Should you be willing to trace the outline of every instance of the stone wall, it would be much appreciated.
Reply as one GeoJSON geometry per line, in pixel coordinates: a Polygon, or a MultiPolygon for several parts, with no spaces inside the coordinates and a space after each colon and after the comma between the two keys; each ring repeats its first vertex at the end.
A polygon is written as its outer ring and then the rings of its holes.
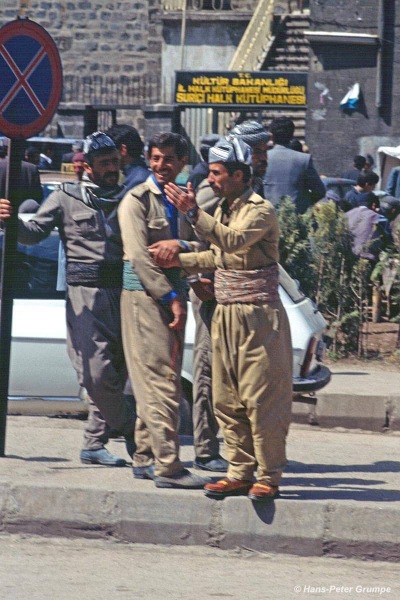
{"type": "MultiPolygon", "coordinates": [[[[42,0],[30,0],[25,15],[45,28],[57,44],[61,58],[64,76],[63,107],[70,108],[77,113],[76,124],[83,122],[78,105],[97,104],[109,104],[140,105],[159,101],[161,85],[161,22],[159,18],[160,0],[103,1],[83,0],[48,1],[42,0]]],[[[0,26],[17,18],[19,3],[15,0],[2,0],[0,4],[0,26]]],[[[62,125],[55,119],[46,133],[57,135],[62,125]]],[[[64,118],[64,127],[68,126],[64,118]]]]}
{"type": "MultiPolygon", "coordinates": [[[[378,46],[336,43],[311,43],[312,50],[308,86],[308,105],[306,129],[306,140],[316,158],[320,172],[333,176],[339,175],[352,161],[353,155],[370,153],[377,159],[376,150],[379,145],[398,145],[400,141],[400,105],[398,101],[400,92],[399,65],[399,50],[395,43],[394,30],[400,26],[400,1],[384,0],[386,27],[382,37],[386,40],[382,52],[382,106],[377,106],[377,88],[379,81],[378,46]],[[350,116],[342,113],[338,106],[353,83],[360,83],[365,105],[364,114],[357,112],[350,116]]],[[[379,2],[375,0],[338,0],[322,1],[310,0],[311,31],[340,32],[377,35],[379,31],[379,2]]]]}
{"type": "MultiPolygon", "coordinates": [[[[84,133],[85,107],[89,105],[118,105],[117,118],[118,122],[129,122],[136,126],[145,139],[158,126],[155,112],[151,107],[170,102],[174,81],[175,70],[180,68],[180,44],[182,17],[179,11],[171,12],[164,10],[165,0],[98,1],[90,0],[63,0],[57,1],[29,0],[25,15],[43,26],[53,38],[58,47],[63,67],[64,81],[63,99],[58,113],[43,133],[52,136],[81,137],[84,133]],[[142,111],[143,107],[149,107],[148,114],[153,115],[148,128],[142,111]]],[[[239,42],[258,0],[230,0],[224,3],[225,10],[188,11],[184,69],[223,69],[227,67],[239,42]]],[[[19,3],[15,0],[0,0],[0,26],[17,18],[19,3]]],[[[164,130],[166,125],[164,116],[160,122],[160,128],[164,130]]],[[[213,3],[204,4],[209,9],[213,3]]]]}
{"type": "Polygon", "coordinates": [[[179,20],[173,21],[166,21],[163,28],[162,77],[165,101],[169,102],[173,99],[175,75],[175,70],[200,71],[212,70],[219,71],[227,70],[248,23],[248,19],[241,21],[226,21],[219,14],[219,19],[215,16],[212,22],[205,18],[201,20],[187,20],[186,31],[186,41],[182,65],[181,42],[181,24],[179,20]]]}

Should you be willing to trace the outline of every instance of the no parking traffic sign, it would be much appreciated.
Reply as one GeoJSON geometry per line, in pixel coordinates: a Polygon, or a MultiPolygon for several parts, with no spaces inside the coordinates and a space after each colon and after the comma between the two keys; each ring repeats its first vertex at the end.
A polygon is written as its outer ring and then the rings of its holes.
{"type": "Polygon", "coordinates": [[[5,192],[14,205],[14,211],[5,228],[2,247],[3,254],[0,269],[0,452],[0,457],[4,455],[10,361],[11,333],[15,261],[17,242],[17,190],[21,175],[21,157],[24,140],[41,131],[51,119],[60,101],[62,86],[62,70],[60,58],[55,44],[49,34],[37,23],[20,18],[3,26],[0,30],[0,133],[11,139],[8,157],[5,192]]]}
{"type": "Polygon", "coordinates": [[[25,139],[42,131],[51,119],[60,101],[62,88],[62,69],[61,62],[57,48],[53,40],[43,27],[34,22],[24,19],[18,19],[3,26],[0,30],[0,133],[12,139],[25,139]]]}

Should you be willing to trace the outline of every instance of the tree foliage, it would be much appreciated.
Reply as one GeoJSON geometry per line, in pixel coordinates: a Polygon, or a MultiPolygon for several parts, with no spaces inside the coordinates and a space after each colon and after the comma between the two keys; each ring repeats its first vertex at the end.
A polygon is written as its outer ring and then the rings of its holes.
{"type": "Polygon", "coordinates": [[[344,213],[338,212],[334,202],[319,203],[304,215],[298,215],[291,200],[286,198],[277,210],[281,229],[280,251],[282,265],[294,279],[298,280],[304,292],[313,299],[329,323],[328,334],[332,341],[332,352],[338,356],[351,353],[364,354],[363,325],[367,320],[372,287],[371,280],[371,266],[369,261],[357,258],[353,253],[351,247],[351,238],[344,213]]]}

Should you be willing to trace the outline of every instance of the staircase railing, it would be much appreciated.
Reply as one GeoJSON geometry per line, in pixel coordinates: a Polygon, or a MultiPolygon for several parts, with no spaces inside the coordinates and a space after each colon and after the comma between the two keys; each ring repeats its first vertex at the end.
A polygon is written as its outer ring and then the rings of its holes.
{"type": "Polygon", "coordinates": [[[264,57],[267,48],[273,40],[272,29],[274,10],[274,0],[259,0],[258,4],[252,18],[249,23],[229,66],[229,70],[236,71],[248,70],[249,71],[260,69],[259,58],[262,54],[264,57]]]}

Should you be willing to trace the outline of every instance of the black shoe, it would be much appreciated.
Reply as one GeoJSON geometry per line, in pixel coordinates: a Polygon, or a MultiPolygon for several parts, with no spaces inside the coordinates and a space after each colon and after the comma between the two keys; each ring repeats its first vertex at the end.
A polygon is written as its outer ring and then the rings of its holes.
{"type": "Polygon", "coordinates": [[[154,465],[150,465],[148,466],[138,467],[134,467],[132,468],[133,476],[134,478],[139,479],[149,479],[154,480],[155,476],[154,471],[154,465]]]}
{"type": "Polygon", "coordinates": [[[215,456],[206,458],[196,458],[193,464],[193,468],[198,469],[209,471],[220,472],[226,472],[229,465],[227,461],[219,455],[215,456]]]}
{"type": "Polygon", "coordinates": [[[203,488],[204,486],[210,480],[191,473],[188,469],[184,469],[176,474],[172,476],[155,476],[154,479],[156,487],[161,488],[193,489],[203,488]]]}

